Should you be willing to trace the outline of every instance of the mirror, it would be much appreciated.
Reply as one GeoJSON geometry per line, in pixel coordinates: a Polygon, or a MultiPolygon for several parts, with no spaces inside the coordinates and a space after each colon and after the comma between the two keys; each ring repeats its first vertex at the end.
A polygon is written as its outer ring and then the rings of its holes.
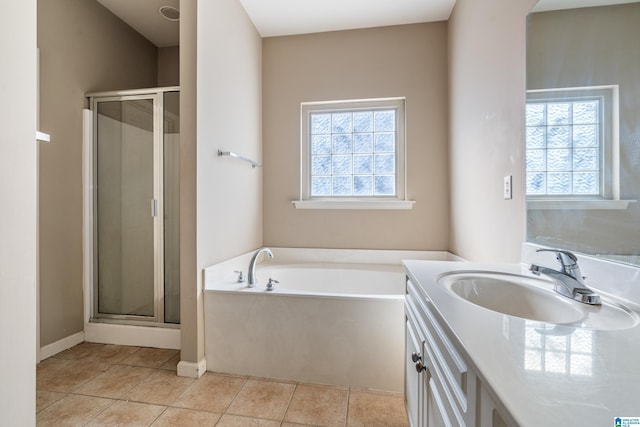
{"type": "Polygon", "coordinates": [[[527,241],[603,257],[615,261],[640,265],[640,24],[640,2],[609,1],[612,5],[589,7],[577,7],[575,2],[571,2],[573,9],[550,10],[549,3],[569,3],[561,0],[541,0],[528,18],[527,39],[527,133],[526,141],[527,217],[527,241]]]}

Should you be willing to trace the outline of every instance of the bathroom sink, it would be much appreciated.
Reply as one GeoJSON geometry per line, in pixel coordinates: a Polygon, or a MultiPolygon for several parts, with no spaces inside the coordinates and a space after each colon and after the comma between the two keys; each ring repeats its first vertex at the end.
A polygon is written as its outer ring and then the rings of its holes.
{"type": "Polygon", "coordinates": [[[437,282],[453,294],[471,303],[493,311],[530,320],[598,330],[612,330],[632,328],[640,323],[640,318],[635,312],[620,304],[605,300],[602,305],[594,306],[571,300],[555,292],[553,282],[538,278],[500,272],[476,271],[458,271],[444,274],[438,277],[437,282]]]}
{"type": "Polygon", "coordinates": [[[633,311],[622,305],[608,302],[604,302],[602,306],[598,307],[590,307],[588,306],[584,308],[585,316],[580,323],[579,327],[596,330],[616,330],[627,329],[636,326],[640,321],[640,317],[633,311]]]}
{"type": "Polygon", "coordinates": [[[579,321],[584,317],[583,311],[567,298],[555,293],[553,289],[553,283],[546,280],[505,273],[480,271],[450,272],[438,277],[438,283],[459,297],[469,302],[496,312],[527,319],[551,323],[571,323],[579,321]]]}

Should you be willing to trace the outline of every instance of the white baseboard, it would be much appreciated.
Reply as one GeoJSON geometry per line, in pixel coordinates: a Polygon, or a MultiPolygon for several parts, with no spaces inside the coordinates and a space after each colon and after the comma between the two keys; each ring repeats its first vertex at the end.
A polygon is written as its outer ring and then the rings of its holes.
{"type": "Polygon", "coordinates": [[[177,375],[184,377],[197,378],[201,377],[206,371],[206,359],[202,359],[197,363],[193,362],[179,361],[177,368],[177,375]]]}
{"type": "Polygon", "coordinates": [[[79,332],[72,335],[64,338],[55,342],[44,346],[40,348],[40,361],[46,359],[59,353],[72,347],[85,341],[85,332],[79,332]]]}
{"type": "Polygon", "coordinates": [[[180,329],[156,327],[151,327],[89,322],[85,324],[85,341],[97,343],[149,347],[180,350],[180,329]]]}
{"type": "MultiPolygon", "coordinates": [[[[41,347],[38,362],[46,359],[85,341],[98,343],[160,348],[173,349],[180,350],[180,330],[165,328],[122,325],[95,323],[86,323],[84,332],[79,332],[47,345],[41,347]]],[[[191,371],[198,372],[200,364],[194,364],[196,368],[188,368],[187,371],[191,371]]],[[[206,364],[202,371],[206,371],[206,364]]]]}

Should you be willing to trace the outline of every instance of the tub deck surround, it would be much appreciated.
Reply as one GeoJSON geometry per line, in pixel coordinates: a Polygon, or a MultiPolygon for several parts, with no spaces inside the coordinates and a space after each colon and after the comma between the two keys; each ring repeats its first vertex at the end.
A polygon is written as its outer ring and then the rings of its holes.
{"type": "Polygon", "coordinates": [[[257,284],[253,287],[248,287],[246,282],[242,283],[237,282],[237,274],[233,280],[221,281],[212,284],[207,290],[218,292],[236,292],[254,294],[268,293],[274,295],[305,296],[312,296],[330,298],[350,298],[403,300],[405,271],[401,265],[387,264],[356,264],[322,263],[286,264],[278,263],[264,263],[256,269],[257,284]],[[276,280],[272,290],[267,290],[267,284],[270,278],[276,280]]]}
{"type": "Polygon", "coordinates": [[[403,323],[404,303],[402,299],[377,299],[333,298],[304,295],[288,295],[205,291],[205,355],[208,370],[232,374],[266,377],[323,384],[356,387],[401,393],[403,384],[403,323]]]}
{"type": "MultiPolygon", "coordinates": [[[[364,264],[371,266],[383,264],[401,266],[404,259],[436,260],[449,261],[460,260],[459,258],[445,251],[422,251],[339,249],[290,248],[269,247],[274,255],[274,259],[266,259],[262,256],[258,261],[258,266],[268,265],[270,266],[296,264],[333,263],[348,264],[364,264]]],[[[238,275],[235,271],[243,271],[246,280],[248,265],[255,251],[247,253],[210,266],[204,269],[205,290],[215,288],[220,281],[235,283],[238,275]]],[[[266,279],[258,278],[263,280],[266,284],[266,279]]]]}
{"type": "MultiPolygon", "coordinates": [[[[533,276],[528,270],[528,264],[495,264],[429,261],[404,261],[408,275],[428,304],[432,307],[458,346],[466,352],[475,370],[485,385],[520,426],[549,426],[553,425],[602,426],[613,425],[613,417],[640,416],[640,366],[637,362],[640,351],[640,325],[624,330],[591,330],[550,325],[502,314],[474,305],[452,294],[436,281],[441,274],[454,271],[485,270],[533,276]]],[[[609,270],[608,276],[600,271],[597,275],[602,287],[587,279],[589,286],[603,294],[615,294],[616,273],[609,270]]],[[[635,310],[640,309],[636,301],[624,300],[624,304],[635,310]]],[[[597,269],[581,260],[581,266],[589,265],[591,274],[597,269]]]]}
{"type": "Polygon", "coordinates": [[[451,255],[444,252],[340,250],[271,248],[275,259],[259,262],[256,272],[258,282],[255,288],[247,288],[245,283],[237,283],[238,271],[245,271],[253,252],[205,269],[205,354],[208,370],[233,374],[249,375],[326,384],[358,387],[394,392],[403,392],[404,313],[404,271],[400,260],[406,258],[447,260],[451,255]],[[265,288],[269,277],[279,281],[274,290],[267,292],[265,288]]]}

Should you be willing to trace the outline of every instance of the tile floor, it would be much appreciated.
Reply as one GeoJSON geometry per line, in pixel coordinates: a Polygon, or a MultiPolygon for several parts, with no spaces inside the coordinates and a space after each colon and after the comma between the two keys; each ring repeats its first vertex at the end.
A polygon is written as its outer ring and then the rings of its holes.
{"type": "Polygon", "coordinates": [[[37,426],[180,426],[225,426],[287,427],[302,426],[407,426],[403,397],[353,388],[328,386],[208,373],[197,379],[178,377],[175,372],[179,356],[178,351],[124,346],[83,343],[41,362],[37,367],[37,426]]]}

